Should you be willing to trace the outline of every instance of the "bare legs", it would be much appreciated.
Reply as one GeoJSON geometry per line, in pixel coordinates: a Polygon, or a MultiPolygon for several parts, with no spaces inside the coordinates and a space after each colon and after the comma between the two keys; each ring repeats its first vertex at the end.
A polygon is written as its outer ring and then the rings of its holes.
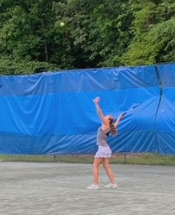
{"type": "Polygon", "coordinates": [[[113,172],[110,166],[109,162],[109,158],[103,158],[103,166],[109,178],[111,183],[114,184],[116,183],[116,180],[113,172]]]}
{"type": "Polygon", "coordinates": [[[94,161],[93,166],[93,170],[94,184],[99,184],[99,168],[101,163],[102,165],[102,162],[103,158],[95,158],[94,161]]]}
{"type": "Polygon", "coordinates": [[[109,178],[111,183],[113,184],[116,183],[115,177],[113,172],[110,166],[109,162],[109,158],[95,158],[94,160],[93,167],[94,183],[95,185],[99,184],[99,170],[100,164],[103,164],[103,166],[109,178]]]}

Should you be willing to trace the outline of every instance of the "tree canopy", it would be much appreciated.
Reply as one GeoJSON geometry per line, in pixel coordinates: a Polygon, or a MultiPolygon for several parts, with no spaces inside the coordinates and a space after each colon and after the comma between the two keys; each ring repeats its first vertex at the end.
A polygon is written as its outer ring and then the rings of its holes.
{"type": "Polygon", "coordinates": [[[0,74],[30,74],[45,71],[55,71],[73,69],[126,66],[132,66],[147,65],[175,61],[175,51],[174,53],[175,39],[174,35],[175,29],[175,4],[174,0],[117,0],[56,0],[52,1],[44,0],[0,0],[0,74]],[[62,21],[65,25],[59,25],[62,21]]]}

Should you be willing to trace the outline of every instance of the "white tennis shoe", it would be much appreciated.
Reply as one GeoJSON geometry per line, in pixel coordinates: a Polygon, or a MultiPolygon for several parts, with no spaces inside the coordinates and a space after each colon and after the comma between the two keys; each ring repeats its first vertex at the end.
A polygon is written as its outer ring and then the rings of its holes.
{"type": "Polygon", "coordinates": [[[92,190],[98,190],[99,189],[99,185],[97,184],[93,184],[89,186],[88,185],[87,189],[92,190]]]}
{"type": "Polygon", "coordinates": [[[106,184],[105,188],[110,188],[114,189],[117,188],[117,184],[115,183],[113,184],[111,183],[107,185],[106,184]]]}

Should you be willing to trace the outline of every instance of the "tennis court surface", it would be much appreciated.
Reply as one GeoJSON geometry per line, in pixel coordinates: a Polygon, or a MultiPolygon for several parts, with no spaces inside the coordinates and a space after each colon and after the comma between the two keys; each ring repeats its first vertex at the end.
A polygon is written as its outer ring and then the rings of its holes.
{"type": "Polygon", "coordinates": [[[54,163],[26,163],[18,162],[14,163],[10,162],[0,162],[0,215],[148,215],[146,214],[153,215],[175,215],[175,167],[159,166],[118,165],[114,164],[112,166],[118,182],[118,189],[107,189],[103,187],[108,183],[108,179],[103,169],[101,167],[100,176],[100,190],[87,190],[86,187],[92,183],[92,164],[76,164],[54,163]]]}

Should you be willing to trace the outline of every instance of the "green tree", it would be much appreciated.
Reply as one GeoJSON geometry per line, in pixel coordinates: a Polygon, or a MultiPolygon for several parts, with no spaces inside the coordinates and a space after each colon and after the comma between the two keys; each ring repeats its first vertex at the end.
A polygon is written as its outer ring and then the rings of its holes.
{"type": "Polygon", "coordinates": [[[116,66],[120,64],[118,60],[119,56],[122,54],[123,50],[127,47],[130,36],[130,32],[128,30],[132,19],[132,15],[127,9],[127,1],[103,0],[68,0],[63,1],[55,4],[55,8],[57,13],[58,21],[64,20],[66,23],[66,32],[67,36],[65,39],[69,38],[72,42],[71,50],[76,57],[73,63],[74,67],[77,68],[101,67],[102,66],[116,66]]]}
{"type": "Polygon", "coordinates": [[[174,46],[174,39],[173,35],[175,30],[174,27],[174,18],[172,12],[175,4],[170,1],[169,2],[163,1],[161,3],[158,1],[142,1],[136,0],[131,6],[132,13],[135,14],[135,17],[131,27],[134,37],[133,37],[129,46],[128,47],[127,51],[123,54],[121,58],[121,62],[125,65],[147,65],[159,63],[164,62],[172,62],[174,58],[173,50],[174,46]]]}
{"type": "MultiPolygon", "coordinates": [[[[4,66],[8,59],[16,65],[18,61],[20,65],[23,65],[23,61],[28,63],[26,65],[31,62],[32,65],[41,65],[40,68],[41,68],[45,67],[47,61],[47,66],[45,69],[49,67],[48,65],[51,64],[52,69],[57,62],[57,66],[54,67],[59,69],[59,63],[62,61],[57,61],[54,56],[58,44],[53,39],[58,30],[55,26],[56,17],[54,13],[52,5],[52,1],[41,0],[39,1],[30,0],[24,1],[11,1],[9,0],[5,1],[1,0],[1,9],[0,18],[1,22],[0,29],[0,51],[4,66]]],[[[16,71],[17,74],[21,72],[16,71]]],[[[39,68],[36,68],[37,71],[39,68]]],[[[32,68],[32,66],[29,67],[32,68]]]]}
{"type": "Polygon", "coordinates": [[[34,1],[36,0],[0,0],[0,74],[23,74],[54,70],[54,71],[72,69],[104,67],[110,67],[134,65],[134,66],[159,63],[164,62],[173,62],[175,58],[173,49],[175,45],[174,36],[174,31],[175,5],[174,0],[129,0],[64,0],[56,0],[52,1],[42,0],[34,1]],[[66,24],[63,26],[59,25],[62,21],[66,24]]]}

